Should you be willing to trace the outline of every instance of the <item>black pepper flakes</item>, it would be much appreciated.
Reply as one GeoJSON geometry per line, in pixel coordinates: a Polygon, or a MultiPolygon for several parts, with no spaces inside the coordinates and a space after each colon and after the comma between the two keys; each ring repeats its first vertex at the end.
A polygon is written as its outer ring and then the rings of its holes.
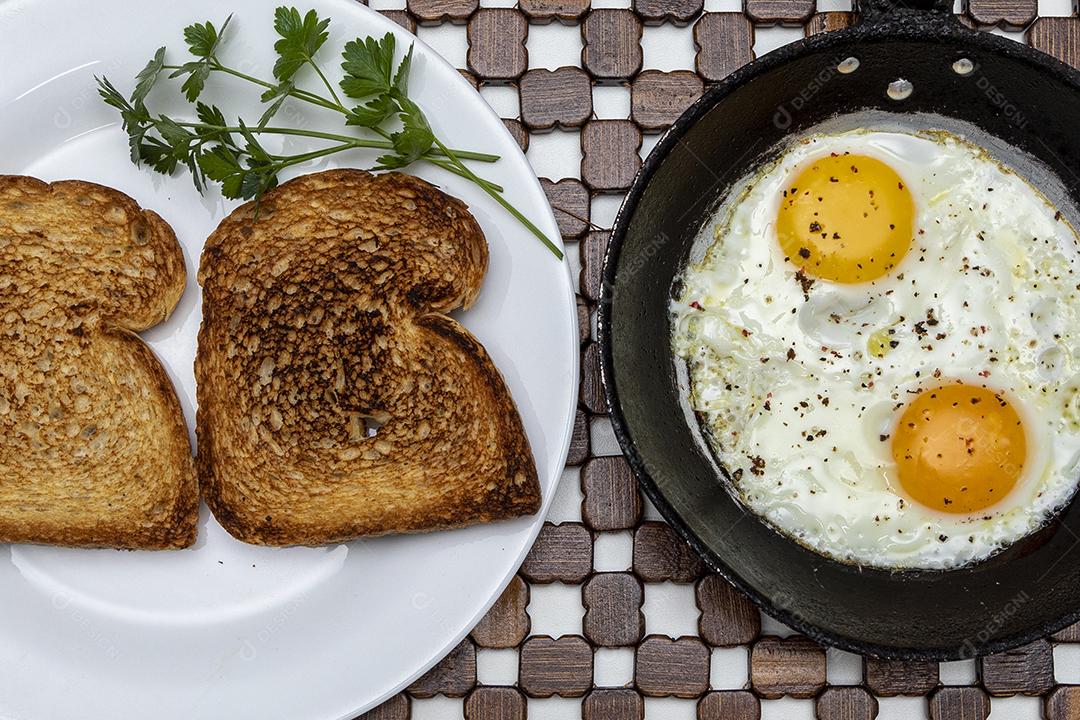
{"type": "Polygon", "coordinates": [[[795,278],[801,287],[805,300],[809,300],[809,290],[813,287],[815,280],[806,275],[801,269],[795,273],[795,278]]]}

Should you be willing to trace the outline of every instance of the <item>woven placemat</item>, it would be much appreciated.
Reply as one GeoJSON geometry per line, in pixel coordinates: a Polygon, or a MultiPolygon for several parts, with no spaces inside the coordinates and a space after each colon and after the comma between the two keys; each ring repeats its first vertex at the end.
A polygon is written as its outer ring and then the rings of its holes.
{"type": "MultiPolygon", "coordinates": [[[[711,574],[644,500],[613,438],[600,385],[594,321],[602,258],[612,217],[644,155],[664,129],[710,85],[759,54],[793,38],[850,25],[853,15],[831,0],[773,0],[699,0],[551,0],[521,0],[509,7],[488,7],[476,0],[372,1],[375,7],[435,46],[481,89],[528,154],[552,203],[572,262],[580,265],[579,309],[582,368],[580,404],[568,465],[550,518],[519,574],[487,616],[445,660],[391,701],[363,716],[369,720],[511,720],[582,717],[591,720],[749,720],[758,718],[840,720],[979,720],[1080,719],[1080,683],[1080,652],[1080,626],[1000,656],[950,663],[876,661],[821,647],[765,616],[720,578],[711,574]]],[[[968,0],[961,17],[974,27],[1005,33],[1080,67],[1080,22],[1070,0],[968,0]]]]}

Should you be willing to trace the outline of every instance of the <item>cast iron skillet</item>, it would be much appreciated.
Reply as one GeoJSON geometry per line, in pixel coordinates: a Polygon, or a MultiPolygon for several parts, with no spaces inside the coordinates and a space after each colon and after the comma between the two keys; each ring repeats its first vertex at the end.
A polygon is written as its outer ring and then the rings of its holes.
{"type": "Polygon", "coordinates": [[[903,7],[880,0],[862,0],[860,22],[850,29],[814,36],[765,55],[712,88],[677,121],[645,161],[617,217],[605,263],[598,322],[602,375],[615,432],[645,491],[665,517],[708,562],[772,616],[819,641],[872,656],[948,660],[1001,651],[1047,635],[1080,617],[1080,503],[1072,503],[1049,527],[984,562],[953,571],[896,573],[853,567],[824,558],[792,542],[743,509],[722,485],[721,470],[702,442],[698,424],[687,415],[670,347],[669,300],[697,233],[731,184],[771,157],[782,141],[813,128],[875,126],[939,127],[966,135],[1027,177],[1080,227],[1073,198],[1080,197],[1080,73],[1025,45],[962,27],[938,0],[911,0],[903,7]],[[886,89],[901,78],[914,88],[908,97],[894,100],[886,89]]]}

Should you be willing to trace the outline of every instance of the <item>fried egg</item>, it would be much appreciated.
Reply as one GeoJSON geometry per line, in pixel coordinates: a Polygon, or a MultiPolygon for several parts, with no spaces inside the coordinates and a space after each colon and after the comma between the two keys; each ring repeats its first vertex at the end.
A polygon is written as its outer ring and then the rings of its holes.
{"type": "Polygon", "coordinates": [[[977,147],[948,132],[857,131],[805,137],[733,190],[703,232],[704,255],[686,269],[672,307],[673,349],[687,362],[689,404],[701,420],[712,448],[743,503],[781,532],[816,551],[842,561],[891,569],[942,569],[982,560],[1045,525],[1072,497],[1080,475],[1080,250],[1075,231],[1042,194],[977,147]]]}

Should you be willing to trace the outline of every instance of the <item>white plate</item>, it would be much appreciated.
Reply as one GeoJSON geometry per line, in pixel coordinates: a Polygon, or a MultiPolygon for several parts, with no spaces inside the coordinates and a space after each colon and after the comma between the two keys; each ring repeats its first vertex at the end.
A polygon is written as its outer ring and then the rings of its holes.
{"type": "MultiPolygon", "coordinates": [[[[438,170],[419,166],[411,170],[467,201],[485,231],[491,247],[490,267],[478,305],[459,317],[484,343],[510,386],[528,432],[543,487],[544,509],[537,517],[425,536],[388,538],[314,549],[262,549],[232,540],[204,511],[196,549],[167,553],[93,551],[27,546],[0,547],[0,716],[8,720],[137,718],[329,720],[352,717],[391,695],[447,653],[485,612],[518,567],[541,525],[566,457],[577,394],[577,334],[572,285],[568,268],[471,184],[438,170]]],[[[203,240],[235,202],[223,201],[215,190],[200,198],[186,173],[170,179],[131,166],[116,114],[98,100],[93,75],[107,75],[125,94],[156,47],[167,44],[172,64],[187,58],[180,31],[190,22],[234,17],[223,60],[266,78],[273,64],[273,5],[256,0],[162,2],[47,0],[0,0],[0,172],[34,175],[46,180],[81,178],[117,187],[166,217],[183,243],[190,281],[185,296],[170,321],[143,334],[170,371],[191,428],[194,420],[193,360],[201,307],[195,273],[203,240]]],[[[559,233],[542,190],[520,151],[493,112],[461,77],[434,52],[417,42],[409,91],[450,146],[495,152],[504,158],[496,165],[473,165],[506,188],[507,196],[558,243],[559,233]]],[[[332,18],[331,36],[321,55],[324,71],[339,78],[337,53],[349,38],[395,32],[400,51],[415,38],[386,19],[351,0],[308,0],[297,7],[332,18]]],[[[257,95],[241,82],[214,78],[204,97],[257,121],[257,95]]],[[[288,106],[275,121],[342,132],[340,119],[288,106]]],[[[184,103],[162,105],[161,97],[179,97],[176,91],[150,96],[151,109],[180,112],[184,103]]],[[[344,166],[370,164],[373,156],[357,153],[333,159],[344,166]]]]}

